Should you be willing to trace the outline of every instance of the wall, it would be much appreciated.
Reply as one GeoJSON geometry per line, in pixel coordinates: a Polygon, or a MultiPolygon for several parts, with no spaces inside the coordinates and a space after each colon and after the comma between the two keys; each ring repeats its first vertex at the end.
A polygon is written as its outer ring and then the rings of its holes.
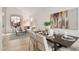
{"type": "Polygon", "coordinates": [[[6,14],[5,12],[6,16],[6,20],[5,18],[6,22],[6,32],[11,32],[10,20],[10,16],[14,14],[15,15],[21,15],[21,11],[16,9],[17,8],[6,8],[6,14]]]}
{"type": "Polygon", "coordinates": [[[78,32],[79,30],[79,8],[77,9],[78,11],[78,32]]]}
{"type": "Polygon", "coordinates": [[[57,7],[57,8],[56,7],[47,7],[47,8],[44,8],[44,11],[41,11],[39,12],[39,15],[36,15],[37,18],[37,21],[40,26],[38,26],[44,28],[44,25],[43,25],[45,21],[49,20],[50,19],[50,14],[54,14],[54,13],[61,12],[61,11],[65,11],[65,10],[71,10],[69,11],[69,18],[68,18],[70,21],[69,20],[70,24],[69,25],[70,27],[69,29],[78,29],[76,28],[77,26],[76,26],[76,21],[75,20],[76,20],[76,8],[72,8],[71,7],[69,8],[69,7],[57,7]],[[72,22],[75,22],[75,25],[74,24],[72,25],[72,22]],[[71,24],[72,26],[70,26],[71,24]],[[40,23],[42,23],[40,24],[40,23]],[[75,20],[74,19],[75,19],[75,20]],[[73,20],[73,21],[72,21],[73,20]]]}
{"type": "Polygon", "coordinates": [[[49,14],[53,13],[51,14],[63,11],[68,10],[68,18],[67,18],[69,21],[69,29],[76,30],[78,29],[78,21],[77,12],[77,8],[69,8],[63,7],[65,8],[61,8],[57,7],[59,8],[48,8],[49,14]]]}
{"type": "Polygon", "coordinates": [[[3,19],[2,24],[3,22],[2,26],[3,28],[3,32],[6,32],[6,8],[4,7],[3,6],[2,11],[4,14],[2,18],[3,19]]]}
{"type": "MultiPolygon", "coordinates": [[[[66,7],[64,8],[62,7],[62,8],[60,8],[58,7],[58,8],[55,8],[55,7],[53,8],[53,7],[47,7],[45,8],[45,7],[22,7],[22,8],[20,7],[17,8],[17,7],[12,8],[12,7],[9,7],[6,9],[6,24],[7,24],[6,27],[7,30],[6,30],[8,32],[12,30],[10,29],[10,15],[16,14],[15,15],[20,15],[23,16],[23,20],[25,20],[30,16],[34,17],[35,20],[35,19],[38,26],[38,28],[44,29],[45,26],[44,26],[44,22],[47,21],[48,19],[50,19],[50,14],[56,13],[61,11],[64,11],[64,10],[69,10],[74,8],[68,8],[66,7]]],[[[70,13],[70,18],[69,19],[72,21],[71,24],[70,24],[72,28],[69,29],[72,29],[75,28],[75,29],[78,29],[76,28],[77,26],[73,24],[73,25],[71,25],[73,22],[77,22],[74,19],[76,19],[75,14],[76,14],[76,11],[73,12],[73,11],[68,12],[70,13]],[[72,21],[73,20],[73,21],[72,21]]],[[[75,8],[74,9],[75,9],[75,8]]],[[[75,24],[76,24],[76,23],[75,24]]]]}
{"type": "Polygon", "coordinates": [[[2,17],[3,13],[2,12],[2,8],[0,6],[0,50],[2,47],[2,17]]]}
{"type": "Polygon", "coordinates": [[[53,13],[61,12],[62,11],[74,9],[75,8],[69,7],[52,7],[54,8],[48,7],[50,8],[47,8],[50,14],[53,13]]]}
{"type": "Polygon", "coordinates": [[[69,25],[69,29],[78,30],[78,16],[77,18],[78,15],[77,8],[75,8],[70,10],[69,9],[68,14],[69,25]]]}
{"type": "Polygon", "coordinates": [[[23,16],[23,20],[29,19],[27,18],[30,16],[34,17],[34,19],[35,19],[38,26],[38,27],[42,29],[43,27],[44,29],[44,27],[43,23],[50,18],[49,17],[48,14],[49,16],[47,9],[48,8],[44,8],[38,7],[40,8],[36,7],[37,8],[33,7],[29,8],[30,7],[25,8],[21,7],[23,8],[20,7],[16,8],[9,7],[11,8],[8,7],[6,10],[6,25],[7,23],[6,27],[6,31],[9,32],[11,31],[10,26],[10,16],[14,14],[15,15],[19,15],[23,16]]]}

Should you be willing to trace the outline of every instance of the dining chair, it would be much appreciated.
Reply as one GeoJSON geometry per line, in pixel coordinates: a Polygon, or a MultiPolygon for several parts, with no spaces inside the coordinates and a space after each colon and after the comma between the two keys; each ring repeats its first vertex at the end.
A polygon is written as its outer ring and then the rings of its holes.
{"type": "Polygon", "coordinates": [[[36,42],[38,50],[43,51],[49,51],[48,44],[45,36],[41,36],[43,35],[37,33],[36,36],[36,42]]]}

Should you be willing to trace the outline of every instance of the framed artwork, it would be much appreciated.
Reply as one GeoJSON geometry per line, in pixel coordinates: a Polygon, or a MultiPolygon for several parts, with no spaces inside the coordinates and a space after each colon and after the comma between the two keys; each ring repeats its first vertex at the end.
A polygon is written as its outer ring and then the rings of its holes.
{"type": "Polygon", "coordinates": [[[68,11],[64,11],[56,13],[50,15],[50,18],[53,23],[53,25],[52,23],[53,28],[61,28],[68,29],[68,18],[67,20],[68,15],[68,11]]]}
{"type": "Polygon", "coordinates": [[[11,26],[16,27],[20,26],[21,20],[21,16],[17,15],[11,15],[10,20],[11,26]]]}

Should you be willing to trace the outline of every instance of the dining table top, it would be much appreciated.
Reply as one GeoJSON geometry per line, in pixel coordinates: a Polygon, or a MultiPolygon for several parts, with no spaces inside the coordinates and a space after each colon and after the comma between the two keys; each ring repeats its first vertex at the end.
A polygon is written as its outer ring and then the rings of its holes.
{"type": "Polygon", "coordinates": [[[54,42],[62,45],[68,47],[72,45],[74,43],[79,39],[79,37],[68,35],[69,36],[73,38],[74,39],[76,40],[72,41],[64,40],[66,38],[62,39],[61,37],[65,34],[61,35],[59,34],[55,34],[52,36],[46,36],[46,39],[51,42],[53,43],[54,42]]]}

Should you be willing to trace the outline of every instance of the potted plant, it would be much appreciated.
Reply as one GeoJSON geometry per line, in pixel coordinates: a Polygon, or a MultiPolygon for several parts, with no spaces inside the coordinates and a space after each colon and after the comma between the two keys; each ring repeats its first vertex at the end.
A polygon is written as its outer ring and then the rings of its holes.
{"type": "Polygon", "coordinates": [[[45,28],[49,28],[53,22],[51,20],[49,21],[44,22],[44,25],[47,27],[45,28]]]}

